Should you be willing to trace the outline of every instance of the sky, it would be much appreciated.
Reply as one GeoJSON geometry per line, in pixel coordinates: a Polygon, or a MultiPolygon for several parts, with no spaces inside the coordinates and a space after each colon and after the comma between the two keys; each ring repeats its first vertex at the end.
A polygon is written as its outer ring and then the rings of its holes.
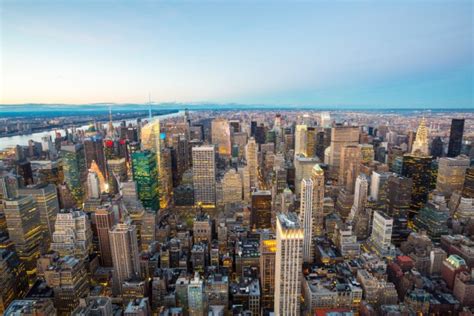
{"type": "Polygon", "coordinates": [[[474,108],[474,1],[264,1],[116,1],[64,0],[46,1],[0,0],[0,104],[45,103],[96,103],[100,102],[133,103],[147,102],[150,95],[153,102],[267,104],[298,106],[304,105],[335,106],[367,106],[377,108],[474,108]]]}

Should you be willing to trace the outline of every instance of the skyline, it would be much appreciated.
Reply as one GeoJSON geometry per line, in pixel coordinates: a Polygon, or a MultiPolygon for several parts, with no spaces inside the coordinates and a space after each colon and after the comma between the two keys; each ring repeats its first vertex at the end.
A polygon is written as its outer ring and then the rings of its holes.
{"type": "Polygon", "coordinates": [[[473,3],[469,1],[400,3],[347,2],[279,3],[242,3],[219,4],[208,2],[200,5],[190,2],[140,2],[131,6],[108,2],[79,4],[54,2],[31,3],[27,1],[5,2],[1,6],[1,52],[2,66],[0,104],[86,104],[108,102],[123,104],[146,102],[150,93],[154,102],[173,104],[227,104],[330,107],[341,109],[356,107],[393,108],[474,108],[474,74],[473,3]]]}

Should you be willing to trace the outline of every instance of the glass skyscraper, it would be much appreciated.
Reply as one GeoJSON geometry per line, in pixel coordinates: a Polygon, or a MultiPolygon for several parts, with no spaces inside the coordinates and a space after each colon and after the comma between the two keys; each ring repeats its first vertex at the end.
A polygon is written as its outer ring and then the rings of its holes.
{"type": "Polygon", "coordinates": [[[138,198],[139,198],[145,208],[155,211],[159,210],[159,189],[158,170],[157,166],[156,155],[150,151],[146,150],[132,153],[132,170],[135,183],[136,181],[138,198]]]}

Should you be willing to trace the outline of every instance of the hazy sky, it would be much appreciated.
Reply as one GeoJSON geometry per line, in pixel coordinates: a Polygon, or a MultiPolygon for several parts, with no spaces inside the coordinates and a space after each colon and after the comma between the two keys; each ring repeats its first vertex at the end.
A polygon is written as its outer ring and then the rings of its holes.
{"type": "Polygon", "coordinates": [[[0,36],[1,70],[0,103],[43,103],[146,102],[150,91],[154,102],[203,102],[293,105],[372,105],[379,107],[474,107],[474,1],[336,1],[315,2],[257,1],[226,2],[177,1],[169,2],[143,1],[81,1],[77,0],[27,1],[0,0],[0,36]]]}

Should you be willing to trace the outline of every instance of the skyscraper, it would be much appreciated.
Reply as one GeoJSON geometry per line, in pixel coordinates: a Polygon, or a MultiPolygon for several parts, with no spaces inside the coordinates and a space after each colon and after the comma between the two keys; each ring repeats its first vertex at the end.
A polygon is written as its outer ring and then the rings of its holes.
{"type": "Polygon", "coordinates": [[[136,226],[124,223],[121,223],[114,226],[109,232],[110,243],[114,270],[113,271],[113,289],[115,294],[122,294],[122,285],[124,281],[133,277],[138,277],[141,271],[139,259],[139,248],[137,238],[136,226]]]}
{"type": "Polygon", "coordinates": [[[218,154],[225,157],[231,157],[231,135],[229,121],[223,118],[217,118],[212,121],[211,129],[212,135],[212,143],[216,145],[218,154]]]}
{"type": "Polygon", "coordinates": [[[209,206],[215,206],[216,200],[216,187],[215,152],[214,146],[192,147],[193,172],[194,200],[196,205],[200,205],[204,207],[209,206]]]}
{"type": "Polygon", "coordinates": [[[258,148],[254,138],[250,138],[248,141],[247,145],[245,147],[245,156],[249,173],[250,181],[250,188],[254,187],[258,187],[258,148]]]}
{"type": "Polygon", "coordinates": [[[260,276],[262,292],[262,307],[272,308],[273,306],[274,295],[275,285],[275,266],[276,246],[276,242],[275,235],[269,231],[265,231],[260,234],[260,276]]]}
{"type": "Polygon", "coordinates": [[[76,256],[83,259],[89,255],[92,249],[92,232],[89,219],[83,211],[79,210],[63,210],[58,213],[55,223],[55,230],[52,237],[51,249],[60,253],[61,256],[65,256],[69,255],[76,256]]]}
{"type": "Polygon", "coordinates": [[[300,315],[301,279],[302,277],[301,272],[303,261],[303,253],[304,231],[295,213],[281,213],[277,215],[276,230],[276,237],[277,243],[275,267],[275,284],[274,307],[274,312],[276,316],[291,316],[300,315]]]}
{"type": "Polygon", "coordinates": [[[18,257],[15,252],[5,249],[0,249],[0,278],[2,281],[2,285],[0,288],[0,314],[3,314],[10,303],[16,298],[22,298],[28,289],[28,279],[26,273],[24,264],[18,257]]]}
{"type": "Polygon", "coordinates": [[[104,147],[102,138],[97,136],[93,136],[84,140],[84,149],[86,164],[87,168],[90,169],[93,161],[97,164],[99,169],[101,172],[103,177],[106,177],[107,173],[106,167],[106,163],[104,151],[104,147]]]}
{"type": "Polygon", "coordinates": [[[329,160],[328,162],[330,167],[331,177],[336,178],[338,177],[341,157],[341,151],[344,146],[355,145],[359,145],[359,127],[353,126],[348,126],[338,125],[331,128],[331,143],[329,153],[329,160]]]}
{"type": "Polygon", "coordinates": [[[146,150],[132,153],[132,167],[133,179],[136,183],[137,194],[144,207],[154,211],[159,210],[159,195],[158,191],[159,187],[158,181],[158,172],[156,158],[155,154],[150,151],[146,150]]]}
{"type": "Polygon", "coordinates": [[[307,126],[305,125],[296,125],[295,136],[295,155],[302,155],[306,156],[307,136],[307,126]]]}
{"type": "Polygon", "coordinates": [[[77,205],[81,205],[83,201],[85,196],[85,192],[83,183],[86,183],[87,171],[84,152],[84,148],[82,144],[77,144],[73,145],[63,145],[61,148],[60,155],[63,161],[63,166],[64,178],[65,182],[73,197],[77,205]]]}
{"type": "Polygon", "coordinates": [[[94,212],[93,215],[95,219],[96,228],[99,246],[100,258],[102,266],[108,267],[112,267],[113,265],[111,249],[109,233],[109,230],[111,230],[114,224],[114,216],[111,207],[106,205],[101,207],[94,212]]]}
{"type": "Polygon", "coordinates": [[[355,184],[354,197],[354,201],[348,219],[351,221],[363,211],[367,203],[368,189],[368,181],[366,176],[362,174],[357,177],[355,184]]]}
{"type": "Polygon", "coordinates": [[[345,187],[347,191],[353,193],[355,182],[360,170],[360,165],[362,161],[361,147],[353,145],[348,145],[341,148],[338,184],[345,187]]]}
{"type": "Polygon", "coordinates": [[[33,276],[36,272],[36,261],[40,254],[40,245],[42,237],[43,237],[39,211],[36,206],[36,202],[31,195],[10,199],[4,200],[4,212],[6,219],[9,237],[12,242],[19,257],[25,263],[25,267],[29,276],[33,276]]]}
{"type": "Polygon", "coordinates": [[[378,253],[382,255],[382,256],[389,255],[392,247],[391,243],[393,224],[393,219],[391,218],[383,212],[379,211],[375,211],[374,213],[372,231],[370,238],[372,244],[378,253]]]}
{"type": "Polygon", "coordinates": [[[127,180],[127,166],[125,158],[118,158],[116,159],[111,159],[107,160],[108,182],[108,188],[109,192],[113,194],[117,194],[119,190],[119,184],[127,180]]]}
{"type": "Polygon", "coordinates": [[[313,224],[313,236],[319,236],[323,235],[324,231],[324,205],[325,183],[325,178],[324,171],[319,164],[315,164],[312,170],[311,177],[313,184],[312,208],[313,224]]]}
{"type": "Polygon", "coordinates": [[[303,242],[303,261],[309,263],[313,261],[312,241],[313,215],[313,191],[314,187],[312,179],[303,179],[301,182],[301,194],[300,215],[300,222],[302,223],[304,239],[303,242]]]}
{"type": "Polygon", "coordinates": [[[234,169],[230,169],[230,170],[226,172],[222,180],[223,192],[223,201],[225,204],[232,203],[237,203],[242,202],[242,179],[240,174],[234,169]]]}
{"type": "Polygon", "coordinates": [[[272,196],[270,191],[262,191],[258,191],[252,192],[251,213],[251,218],[250,220],[251,228],[260,229],[268,229],[272,227],[272,196]]]}
{"type": "Polygon", "coordinates": [[[415,154],[405,154],[403,158],[402,172],[402,176],[412,179],[413,184],[412,189],[411,205],[412,213],[416,213],[424,204],[427,200],[433,178],[432,171],[432,162],[433,160],[431,156],[426,156],[415,154]]]}
{"type": "Polygon", "coordinates": [[[446,157],[440,158],[438,164],[438,174],[437,179],[436,190],[444,195],[449,198],[453,192],[458,190],[462,190],[465,178],[466,170],[470,165],[470,159],[466,156],[458,156],[454,158],[446,157]]]}
{"type": "Polygon", "coordinates": [[[428,131],[424,117],[423,117],[420,123],[416,133],[416,137],[412,147],[411,153],[413,154],[417,154],[421,156],[429,156],[428,139],[428,131]]]}
{"type": "Polygon", "coordinates": [[[463,136],[464,126],[464,119],[452,119],[448,149],[448,153],[447,156],[450,157],[456,157],[456,156],[460,155],[461,151],[463,136]]]}
{"type": "Polygon", "coordinates": [[[54,231],[54,226],[57,214],[59,210],[59,203],[56,189],[55,185],[51,184],[39,184],[31,187],[23,188],[18,190],[19,195],[31,195],[36,203],[36,207],[39,213],[40,217],[40,222],[42,227],[43,235],[43,242],[47,249],[48,248],[54,231]]]}

